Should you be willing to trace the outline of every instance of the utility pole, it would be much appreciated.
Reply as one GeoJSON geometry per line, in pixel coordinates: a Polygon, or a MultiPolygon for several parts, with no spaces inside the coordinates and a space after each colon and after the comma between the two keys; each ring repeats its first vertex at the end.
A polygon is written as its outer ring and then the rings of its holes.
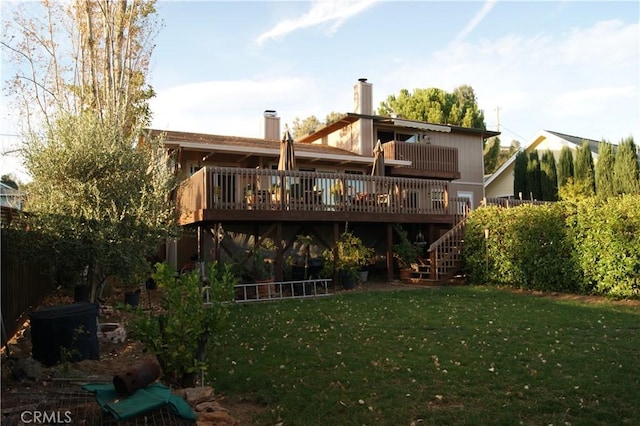
{"type": "Polygon", "coordinates": [[[500,131],[500,111],[501,107],[497,106],[495,109],[495,110],[497,114],[497,131],[500,131]]]}

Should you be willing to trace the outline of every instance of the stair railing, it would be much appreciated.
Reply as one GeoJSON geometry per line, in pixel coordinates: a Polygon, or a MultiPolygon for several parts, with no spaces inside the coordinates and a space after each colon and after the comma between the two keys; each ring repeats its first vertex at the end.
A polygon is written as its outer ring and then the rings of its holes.
{"type": "Polygon", "coordinates": [[[467,218],[465,217],[459,221],[454,227],[431,244],[428,250],[430,262],[430,279],[438,280],[442,277],[447,275],[460,264],[461,260],[462,246],[467,218]]]}

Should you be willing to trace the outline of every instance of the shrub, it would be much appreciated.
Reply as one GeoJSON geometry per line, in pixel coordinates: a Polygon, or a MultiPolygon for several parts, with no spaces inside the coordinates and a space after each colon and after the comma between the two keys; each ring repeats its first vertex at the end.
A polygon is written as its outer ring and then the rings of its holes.
{"type": "Polygon", "coordinates": [[[216,342],[216,337],[224,328],[229,308],[229,302],[233,300],[233,290],[237,280],[231,270],[232,266],[228,264],[222,265],[214,262],[207,265],[205,269],[205,283],[201,282],[200,271],[195,270],[188,274],[177,275],[174,269],[166,263],[157,264],[153,278],[162,292],[161,303],[161,311],[157,313],[147,313],[138,311],[132,325],[132,334],[144,344],[145,349],[155,354],[163,372],[164,378],[172,384],[184,387],[194,386],[198,372],[206,369],[205,356],[216,342]],[[209,293],[209,304],[203,303],[206,289],[209,293]]]}
{"type": "Polygon", "coordinates": [[[539,206],[525,205],[510,209],[491,207],[475,210],[469,217],[465,235],[465,245],[463,251],[466,272],[471,283],[491,283],[527,289],[550,291],[576,291],[577,283],[571,249],[566,235],[565,212],[560,204],[539,206]],[[485,242],[485,229],[489,231],[485,242]]]}
{"type": "Polygon", "coordinates": [[[640,297],[640,241],[637,237],[640,233],[640,215],[638,211],[640,196],[626,195],[617,197],[611,197],[604,201],[593,199],[585,199],[577,203],[575,219],[569,225],[572,231],[573,245],[575,249],[574,257],[583,274],[582,291],[616,297],[640,297]]]}

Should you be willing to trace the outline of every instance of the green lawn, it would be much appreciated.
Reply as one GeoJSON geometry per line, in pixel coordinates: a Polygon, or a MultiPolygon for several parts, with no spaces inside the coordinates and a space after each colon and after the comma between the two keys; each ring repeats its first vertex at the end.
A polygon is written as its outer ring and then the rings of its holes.
{"type": "Polygon", "coordinates": [[[314,425],[405,425],[416,424],[491,425],[640,424],[640,308],[610,303],[590,304],[540,297],[481,287],[456,287],[384,292],[353,292],[322,299],[239,305],[233,307],[229,331],[211,358],[210,381],[216,391],[231,396],[242,395],[268,407],[255,424],[314,425]]]}

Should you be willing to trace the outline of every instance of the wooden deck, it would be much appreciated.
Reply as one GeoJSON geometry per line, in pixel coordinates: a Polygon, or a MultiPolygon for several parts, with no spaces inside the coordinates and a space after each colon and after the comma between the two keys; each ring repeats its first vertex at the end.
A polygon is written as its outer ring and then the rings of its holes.
{"type": "Polygon", "coordinates": [[[213,221],[276,221],[335,222],[410,223],[430,223],[453,224],[460,209],[457,203],[450,201],[447,181],[396,177],[381,177],[364,175],[215,167],[205,167],[183,182],[178,189],[177,198],[178,224],[187,225],[213,221]]]}

